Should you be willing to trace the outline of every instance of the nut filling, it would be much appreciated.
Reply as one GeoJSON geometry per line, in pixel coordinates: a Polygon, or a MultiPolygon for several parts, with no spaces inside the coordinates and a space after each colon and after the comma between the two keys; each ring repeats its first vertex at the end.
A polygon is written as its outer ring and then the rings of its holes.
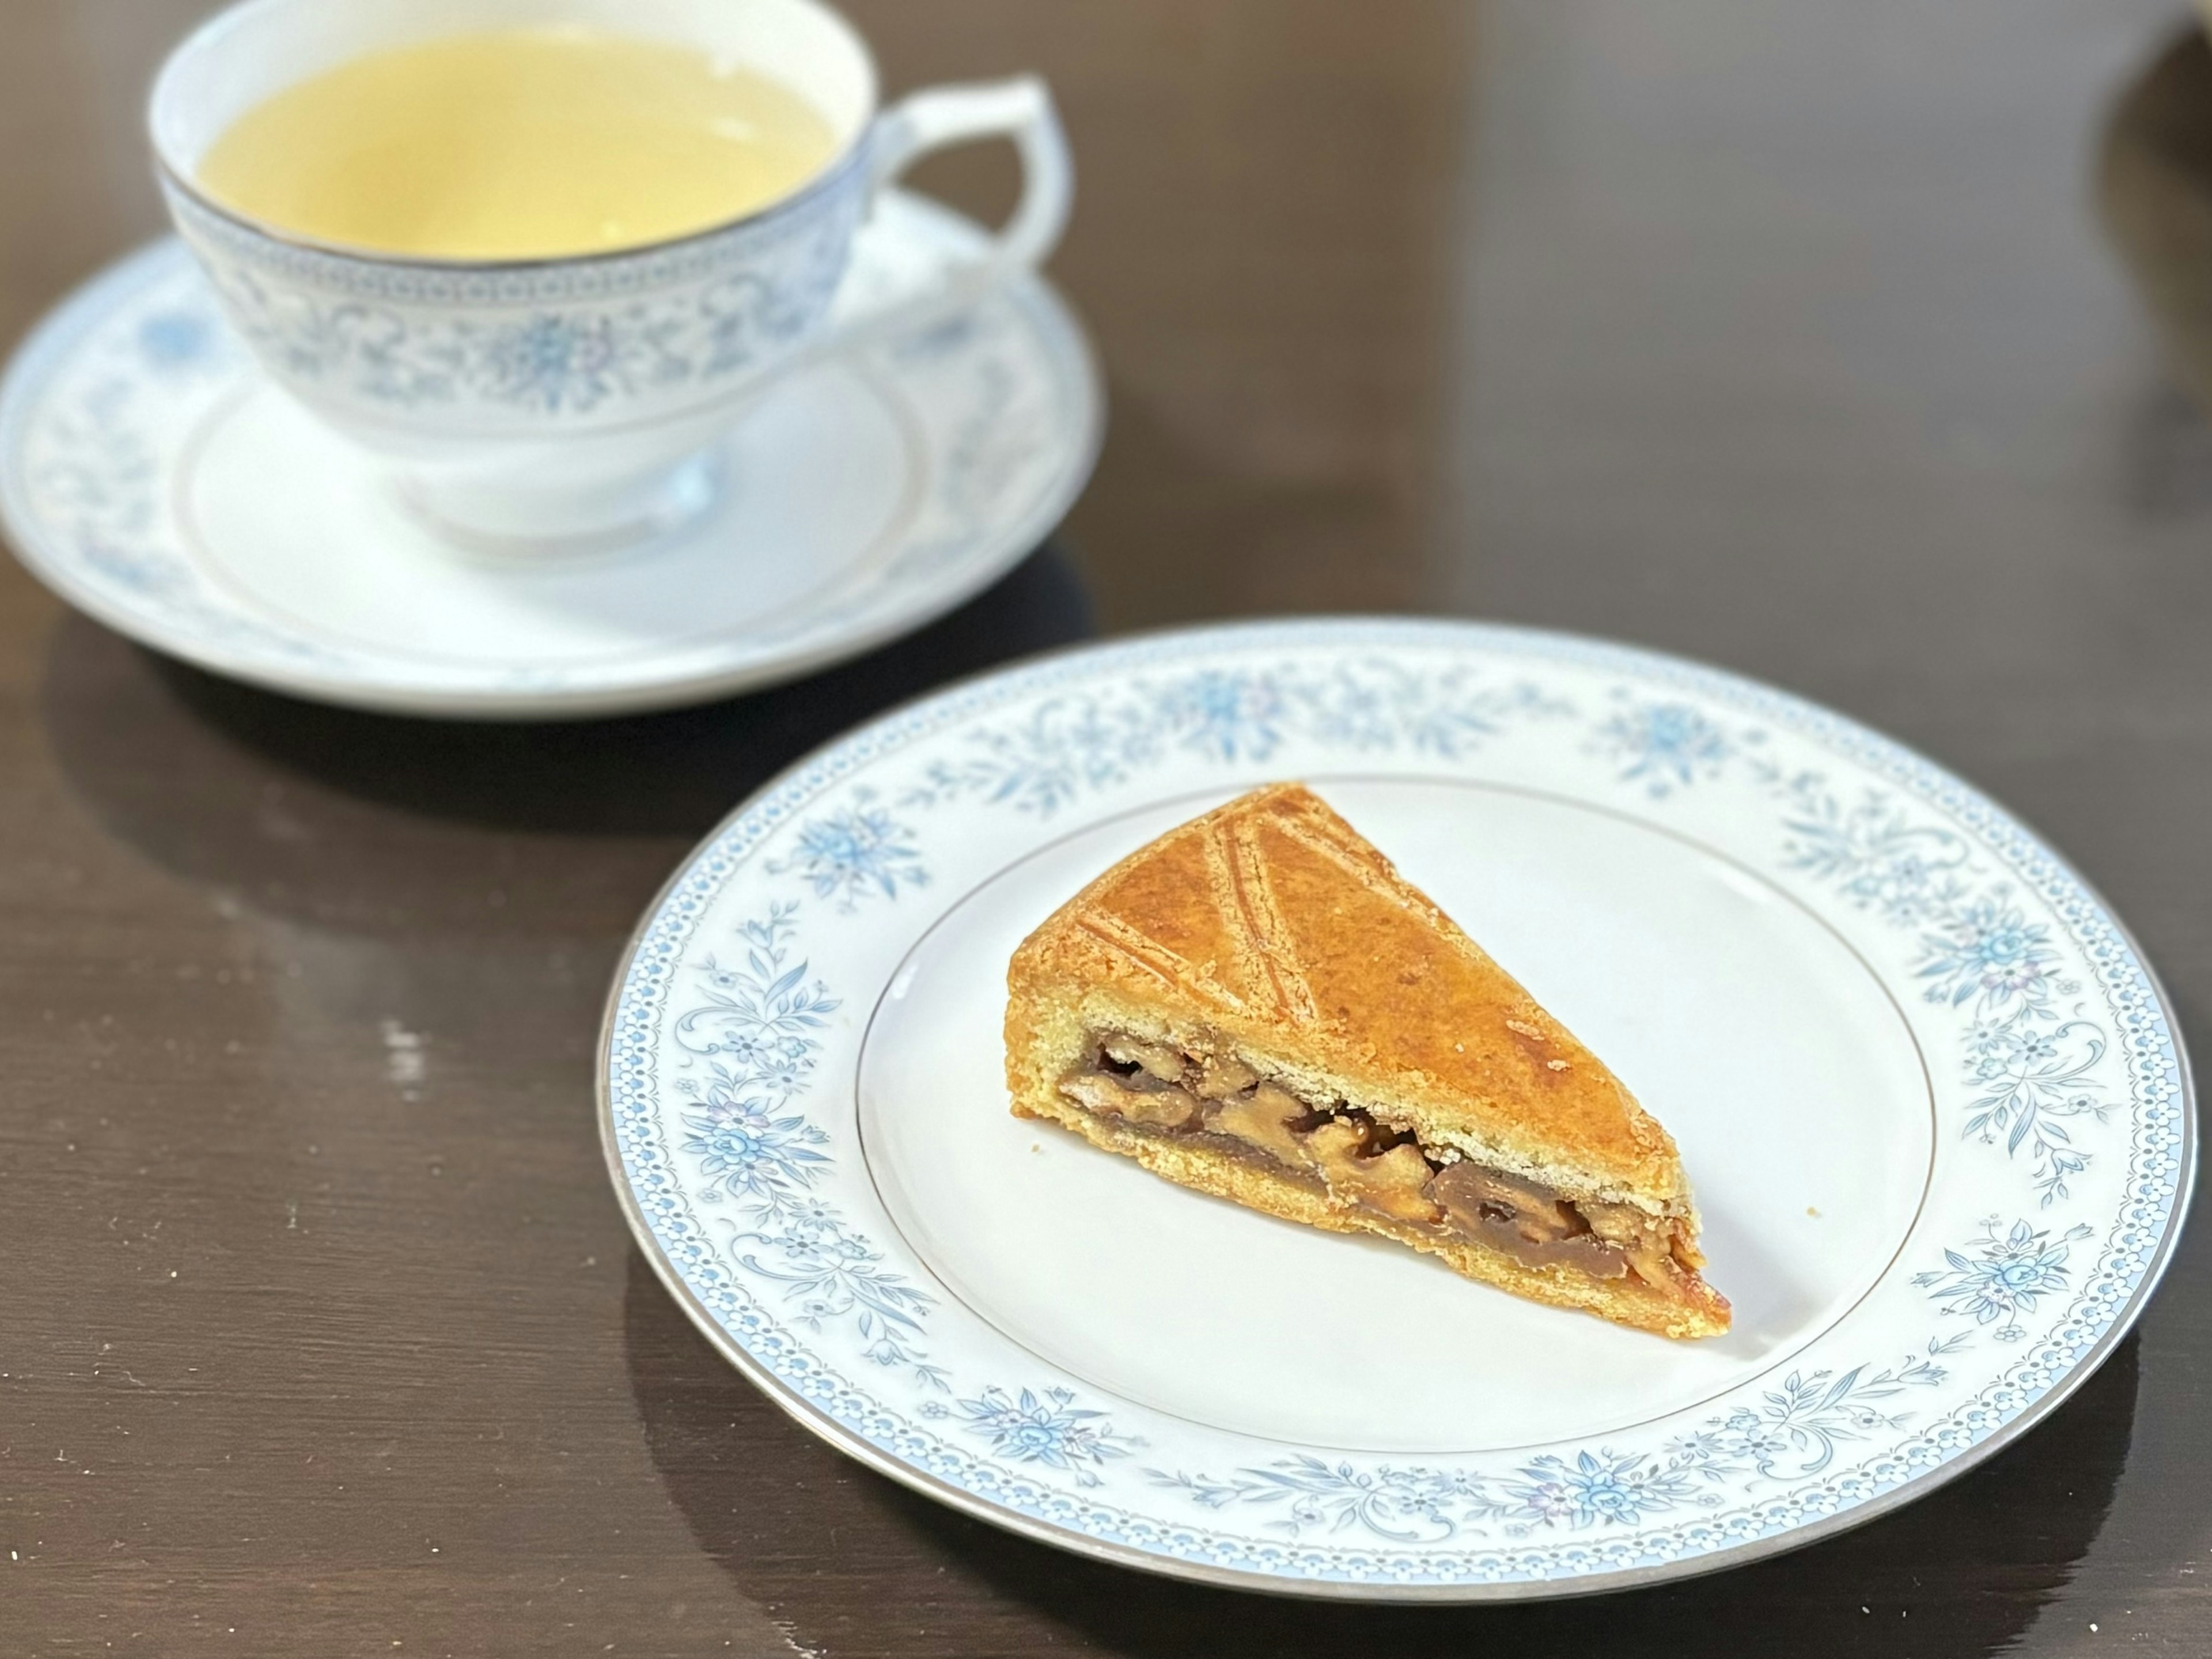
{"type": "Polygon", "coordinates": [[[1466,1160],[1455,1149],[1431,1152],[1413,1136],[1342,1102],[1318,1109],[1235,1060],[1110,1034],[1097,1037],[1085,1060],[1060,1079],[1060,1091],[1095,1115],[1115,1117],[1140,1134],[1194,1140],[1285,1171],[1341,1199],[1443,1237],[1463,1237],[1504,1251],[1531,1267],[1563,1265],[1603,1279],[1635,1279],[1671,1295],[1697,1266],[1698,1256],[1672,1219],[1653,1217],[1632,1206],[1568,1200],[1546,1186],[1466,1160]]]}

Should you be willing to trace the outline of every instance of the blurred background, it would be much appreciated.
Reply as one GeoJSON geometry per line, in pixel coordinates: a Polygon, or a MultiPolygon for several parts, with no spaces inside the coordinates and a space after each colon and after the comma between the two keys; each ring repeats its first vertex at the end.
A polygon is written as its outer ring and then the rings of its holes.
{"type": "MultiPolygon", "coordinates": [[[[940,1513],[806,1441],[703,1347],[630,1254],[592,1139],[589,1066],[605,976],[660,876],[751,785],[859,717],[956,673],[1094,633],[1261,612],[1411,609],[1617,635],[1770,678],[1897,734],[2007,801],[2069,854],[2137,930],[2200,1045],[2212,996],[2212,58],[2191,15],[2167,0],[849,0],[892,89],[1036,69],[1052,82],[1079,157],[1079,206],[1052,275],[1094,331],[1112,406],[1099,471],[1059,537],[994,591],[918,636],[802,685],[666,716],[558,727],[439,726],[318,709],[164,665],[64,611],[11,563],[0,579],[0,1645],[16,1652],[225,1652],[1361,1653],[1417,1643],[1931,1653],[2206,1651],[2212,1448],[2201,1430],[2212,1317],[2201,1230],[2121,1358],[2048,1426],[1926,1504],[1808,1553],[1654,1595],[1497,1613],[1357,1615],[1168,1588],[1060,1559],[940,1513]],[[392,1024],[428,1058],[396,1063],[392,1024]]],[[[164,227],[141,134],[143,90],[198,0],[7,0],[0,8],[0,340],[11,342],[74,284],[164,227]]],[[[1011,201],[1011,159],[963,153],[915,179],[980,215],[1011,201]]]]}

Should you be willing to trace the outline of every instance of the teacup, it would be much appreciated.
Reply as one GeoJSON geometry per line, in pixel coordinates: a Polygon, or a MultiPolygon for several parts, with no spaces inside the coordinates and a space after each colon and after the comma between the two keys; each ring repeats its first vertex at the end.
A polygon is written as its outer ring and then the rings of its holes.
{"type": "Polygon", "coordinates": [[[227,314],[272,378],[337,431],[392,462],[404,497],[456,542],[520,552],[618,544],[684,520],[710,501],[717,484],[703,456],[714,438],[773,378],[868,339],[922,325],[1048,256],[1066,222],[1073,186],[1066,146],[1045,87],[1034,77],[924,90],[878,114],[877,73],[864,40],[842,15],[816,0],[246,0],[206,22],[173,52],[153,88],[149,118],[161,185],[178,228],[210,277],[227,314]],[[513,263],[424,259],[320,244],[222,207],[194,184],[198,161],[235,118],[279,90],[358,56],[462,32],[563,23],[694,46],[776,79],[807,98],[832,125],[839,146],[828,165],[799,191],[730,223],[640,248],[513,263]],[[985,254],[842,325],[830,308],[873,197],[927,151],[992,137],[1013,140],[1024,166],[1021,202],[985,254]]]}

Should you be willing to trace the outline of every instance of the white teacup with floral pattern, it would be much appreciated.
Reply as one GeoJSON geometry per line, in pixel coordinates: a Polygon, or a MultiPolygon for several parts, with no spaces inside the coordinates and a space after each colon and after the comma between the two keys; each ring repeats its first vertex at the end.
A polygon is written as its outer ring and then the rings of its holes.
{"type": "Polygon", "coordinates": [[[623,544],[684,520],[711,501],[719,485],[704,455],[716,435],[775,375],[963,305],[1051,252],[1065,223],[1073,186],[1066,144],[1044,85],[1032,77],[922,91],[879,114],[874,63],[856,29],[818,0],[247,0],[210,20],[172,53],[152,92],[149,120],[162,185],[177,226],[212,280],[227,313],[273,379],[334,428],[390,460],[405,498],[459,544],[524,552],[623,544]],[[357,56],[455,33],[565,23],[693,46],[773,77],[803,94],[830,120],[840,144],[830,162],[803,189],[732,222],[639,249],[517,262],[423,259],[322,244],[221,207],[194,184],[198,161],[234,119],[278,90],[357,56]],[[988,137],[1012,139],[1024,163],[1022,200],[984,256],[841,326],[830,310],[873,195],[925,151],[988,137]]]}

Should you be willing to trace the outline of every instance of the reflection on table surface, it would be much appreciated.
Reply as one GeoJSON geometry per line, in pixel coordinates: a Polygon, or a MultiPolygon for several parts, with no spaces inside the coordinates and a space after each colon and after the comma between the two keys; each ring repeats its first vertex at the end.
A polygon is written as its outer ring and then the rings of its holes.
{"type": "MultiPolygon", "coordinates": [[[[1170,1586],[1072,1559],[953,1516],[830,1453],[714,1358],[632,1251],[600,1163],[590,1075],[605,981],[638,913],[687,846],[775,769],[856,720],[958,674],[1102,631],[1262,611],[1403,608],[1492,617],[1624,636],[1781,681],[1929,750],[2042,828],[2136,928],[2195,1035],[2212,993],[2212,53],[2173,6],[1591,0],[1216,1],[854,0],[893,88],[1037,68],[1054,84],[1079,157],[1081,203],[1054,275],[1095,332],[1113,404],[1100,471],[1060,538],[988,594],[915,638],[794,687],[659,717],[556,726],[449,726],[319,710],[156,661],[0,570],[0,1191],[2,1624],[25,1651],[936,1655],[1370,1653],[1425,1644],[1644,1652],[2071,1652],[2108,1639],[2191,1650],[2212,1515],[2196,1381],[2212,1347],[2203,1243],[2189,1241],[2139,1334],[2052,1419],[1951,1487],[1850,1534],[1738,1572],[1626,1597],[1456,1613],[1319,1607],[1170,1586]]],[[[24,0],[0,19],[0,336],[161,224],[136,123],[143,82],[198,0],[24,0]]],[[[1011,195],[1005,156],[937,161],[917,181],[981,212],[1011,195]]]]}

